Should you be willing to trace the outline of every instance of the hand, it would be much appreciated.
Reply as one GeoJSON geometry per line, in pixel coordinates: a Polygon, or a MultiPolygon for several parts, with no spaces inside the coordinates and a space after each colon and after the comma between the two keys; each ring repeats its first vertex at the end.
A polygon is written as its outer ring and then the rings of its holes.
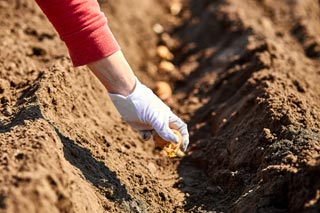
{"type": "Polygon", "coordinates": [[[184,152],[186,150],[189,143],[189,134],[187,129],[187,125],[171,111],[169,107],[160,100],[149,88],[142,84],[136,78],[136,84],[133,92],[129,96],[124,96],[119,94],[115,94],[109,93],[110,97],[117,109],[121,115],[123,120],[127,122],[134,128],[141,132],[145,139],[150,138],[152,130],[155,130],[159,136],[165,140],[174,142],[178,144],[178,140],[176,136],[169,127],[179,130],[182,135],[182,148],[184,152]]]}

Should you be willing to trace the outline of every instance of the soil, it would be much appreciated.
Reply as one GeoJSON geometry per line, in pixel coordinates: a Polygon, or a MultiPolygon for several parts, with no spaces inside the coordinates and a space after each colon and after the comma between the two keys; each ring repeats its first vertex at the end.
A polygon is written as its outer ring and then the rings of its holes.
{"type": "Polygon", "coordinates": [[[176,15],[170,15],[170,5],[175,1],[145,0],[99,1],[120,44],[129,62],[141,80],[151,88],[157,80],[167,81],[173,88],[173,97],[166,101],[172,110],[188,122],[191,143],[185,157],[171,159],[162,156],[151,141],[143,142],[134,130],[122,121],[103,87],[86,67],[73,68],[65,47],[48,21],[33,1],[21,0],[13,1],[1,0],[0,6],[0,212],[238,212],[320,212],[320,16],[320,2],[316,0],[263,1],[245,0],[195,0],[183,1],[182,11],[176,15]],[[177,69],[168,72],[157,70],[161,60],[156,54],[157,45],[166,45],[174,55],[173,63],[177,69]],[[165,33],[156,34],[153,30],[154,24],[162,24],[165,33]]]}

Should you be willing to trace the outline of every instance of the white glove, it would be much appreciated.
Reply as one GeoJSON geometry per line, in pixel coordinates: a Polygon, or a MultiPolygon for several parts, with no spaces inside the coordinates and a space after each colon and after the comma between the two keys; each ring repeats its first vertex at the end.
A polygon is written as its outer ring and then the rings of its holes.
{"type": "Polygon", "coordinates": [[[178,143],[177,137],[170,128],[171,127],[181,132],[182,138],[182,149],[185,151],[189,143],[189,134],[187,129],[187,125],[171,111],[169,107],[160,100],[149,88],[144,85],[136,78],[136,85],[134,90],[131,94],[126,97],[118,94],[114,94],[108,93],[115,106],[121,115],[123,120],[127,122],[134,128],[138,130],[142,134],[144,139],[150,138],[153,128],[157,133],[157,134],[165,140],[174,142],[178,143]]]}

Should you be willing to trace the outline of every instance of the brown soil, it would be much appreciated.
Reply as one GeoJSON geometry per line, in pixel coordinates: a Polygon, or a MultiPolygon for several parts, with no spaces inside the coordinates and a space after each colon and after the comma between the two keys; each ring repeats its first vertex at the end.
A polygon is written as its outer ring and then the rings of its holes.
{"type": "Polygon", "coordinates": [[[318,212],[320,208],[320,27],[320,2],[316,0],[294,1],[212,0],[186,0],[179,16],[171,16],[168,8],[172,1],[148,0],[99,1],[109,18],[110,24],[130,63],[144,83],[152,87],[156,80],[166,80],[174,87],[174,96],[167,101],[173,110],[188,122],[191,138],[191,144],[186,156],[181,159],[169,159],[161,156],[151,141],[143,142],[129,126],[121,121],[104,88],[86,68],[73,68],[63,44],[33,1],[22,0],[13,2],[0,0],[0,212],[227,212],[318,212]],[[173,62],[178,69],[168,73],[158,73],[157,66],[160,60],[156,55],[156,45],[167,45],[175,55],[173,62]],[[156,35],[151,28],[156,23],[162,23],[167,36],[156,35]]]}

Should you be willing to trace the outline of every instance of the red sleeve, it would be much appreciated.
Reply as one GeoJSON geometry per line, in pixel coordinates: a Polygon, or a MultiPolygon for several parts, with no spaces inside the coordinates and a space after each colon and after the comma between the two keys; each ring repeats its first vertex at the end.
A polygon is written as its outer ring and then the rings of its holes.
{"type": "Polygon", "coordinates": [[[118,44],[108,26],[106,17],[100,10],[97,0],[36,0],[36,1],[53,25],[60,36],[67,46],[74,66],[79,66],[87,64],[91,62],[96,61],[112,54],[120,49],[118,44]]]}

